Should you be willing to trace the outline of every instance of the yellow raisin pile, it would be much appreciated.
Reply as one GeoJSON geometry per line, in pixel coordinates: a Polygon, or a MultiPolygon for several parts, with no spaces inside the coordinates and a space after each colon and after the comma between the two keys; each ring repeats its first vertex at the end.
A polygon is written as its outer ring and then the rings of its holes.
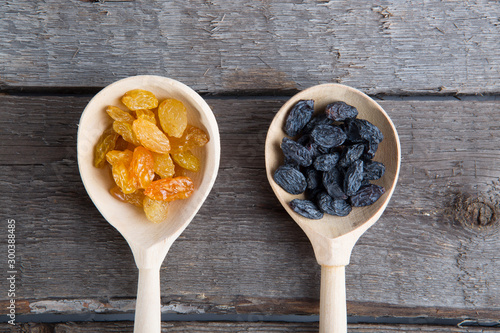
{"type": "Polygon", "coordinates": [[[120,100],[127,110],[114,106],[107,106],[105,112],[113,119],[113,124],[103,132],[95,147],[94,158],[94,166],[100,168],[110,166],[115,185],[109,191],[112,196],[121,201],[129,203],[143,209],[147,218],[154,223],[162,222],[167,216],[169,202],[187,198],[195,191],[192,179],[186,175],[186,170],[198,172],[201,161],[190,151],[195,148],[204,146],[209,140],[208,136],[202,129],[187,124],[187,109],[181,101],[169,98],[160,102],[152,92],[140,89],[135,89],[125,93],[120,100]]]}

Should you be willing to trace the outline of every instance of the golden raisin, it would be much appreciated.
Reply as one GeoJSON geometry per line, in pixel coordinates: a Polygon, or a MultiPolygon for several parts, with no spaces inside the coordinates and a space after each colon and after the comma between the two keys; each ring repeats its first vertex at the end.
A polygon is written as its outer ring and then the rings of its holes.
{"type": "Polygon", "coordinates": [[[125,194],[120,188],[119,186],[115,186],[109,190],[110,194],[117,199],[123,202],[126,202],[142,208],[143,206],[143,201],[145,197],[145,196],[142,190],[138,190],[133,193],[129,194],[125,194]]]}
{"type": "Polygon", "coordinates": [[[107,128],[103,133],[97,143],[94,150],[94,166],[100,168],[104,166],[106,159],[106,155],[109,151],[114,149],[116,142],[118,138],[118,134],[115,133],[112,128],[107,128]]]}
{"type": "Polygon", "coordinates": [[[194,185],[192,180],[188,177],[177,177],[175,178],[165,178],[152,182],[150,186],[144,190],[144,194],[153,199],[158,200],[171,201],[179,199],[183,199],[187,198],[191,195],[194,190],[194,185]]]}
{"type": "Polygon", "coordinates": [[[119,161],[121,161],[125,163],[125,165],[129,165],[132,160],[133,154],[134,153],[130,150],[127,149],[123,151],[117,150],[113,150],[109,151],[106,155],[106,160],[112,165],[119,161]]]}
{"type": "Polygon", "coordinates": [[[172,154],[172,159],[173,157],[174,162],[185,169],[192,171],[198,171],[200,166],[200,160],[188,150],[188,151],[172,154]]]}
{"type": "Polygon", "coordinates": [[[140,89],[136,89],[127,92],[124,94],[121,100],[124,105],[131,110],[134,111],[141,109],[152,109],[158,107],[158,101],[153,93],[145,90],[140,89]]]}
{"type": "Polygon", "coordinates": [[[154,112],[151,110],[143,109],[139,109],[141,110],[136,110],[136,114],[137,118],[143,118],[151,122],[156,125],[157,124],[156,120],[156,116],[154,112]]]}
{"type": "Polygon", "coordinates": [[[143,202],[143,206],[146,217],[153,223],[159,223],[163,221],[167,218],[169,202],[160,200],[155,200],[145,196],[143,202]]]}
{"type": "Polygon", "coordinates": [[[132,179],[134,183],[137,188],[145,188],[149,186],[153,180],[155,175],[154,170],[154,164],[153,155],[145,147],[140,146],[135,148],[132,159],[130,163],[130,172],[132,179]]]}
{"type": "Polygon", "coordinates": [[[132,126],[132,124],[125,122],[118,121],[114,121],[113,124],[113,128],[115,132],[121,135],[124,140],[136,146],[142,145],[141,144],[141,143],[134,133],[132,126]]]}
{"type": "Polygon", "coordinates": [[[121,189],[124,194],[128,194],[132,193],[136,191],[136,187],[129,171],[129,165],[126,165],[123,161],[119,161],[112,165],[112,172],[115,182],[121,189]]]}
{"type": "Polygon", "coordinates": [[[172,137],[181,137],[187,125],[187,113],[186,109],[184,105],[181,101],[174,99],[167,99],[162,101],[158,108],[158,115],[160,122],[161,126],[165,132],[167,134],[172,137]]]}
{"type": "Polygon", "coordinates": [[[124,111],[119,108],[115,106],[108,106],[106,109],[107,114],[114,120],[119,121],[130,123],[131,123],[136,119],[128,112],[124,111]]]}
{"type": "Polygon", "coordinates": [[[173,176],[175,171],[175,166],[169,154],[161,154],[153,152],[154,165],[154,169],[155,173],[159,175],[162,178],[168,178],[173,176]]]}
{"type": "Polygon", "coordinates": [[[134,121],[132,127],[134,132],[136,136],[139,140],[142,145],[151,151],[159,153],[168,153],[170,150],[170,144],[168,139],[166,135],[154,124],[149,121],[143,118],[139,118],[134,121]]]}
{"type": "Polygon", "coordinates": [[[203,146],[208,143],[209,139],[207,134],[204,131],[197,127],[188,125],[186,129],[180,138],[173,137],[169,138],[171,145],[171,152],[174,153],[186,151],[194,148],[203,146]]]}
{"type": "Polygon", "coordinates": [[[174,171],[175,169],[174,176],[174,177],[187,176],[187,170],[176,164],[174,164],[175,166],[174,171]]]}

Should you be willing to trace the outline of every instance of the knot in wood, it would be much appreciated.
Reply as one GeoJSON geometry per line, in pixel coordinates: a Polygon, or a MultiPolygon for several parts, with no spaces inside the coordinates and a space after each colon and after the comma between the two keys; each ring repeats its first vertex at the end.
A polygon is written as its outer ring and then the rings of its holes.
{"type": "Polygon", "coordinates": [[[456,221],[465,226],[474,229],[493,226],[494,225],[498,225],[497,217],[498,213],[495,205],[482,198],[460,193],[457,196],[454,205],[454,216],[456,221]]]}

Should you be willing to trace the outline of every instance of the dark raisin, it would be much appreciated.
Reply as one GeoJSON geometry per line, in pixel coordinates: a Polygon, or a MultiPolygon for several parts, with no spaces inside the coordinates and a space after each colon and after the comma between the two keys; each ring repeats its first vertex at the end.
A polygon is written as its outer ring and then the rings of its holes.
{"type": "Polygon", "coordinates": [[[361,187],[367,186],[371,184],[370,180],[363,178],[363,179],[361,183],[361,187]]]}
{"type": "Polygon", "coordinates": [[[323,173],[323,177],[322,178],[323,184],[329,195],[336,199],[347,199],[347,195],[343,192],[342,185],[342,176],[339,170],[335,167],[328,171],[323,173]]]}
{"type": "Polygon", "coordinates": [[[299,194],[304,192],[307,186],[306,178],[304,176],[300,171],[293,167],[288,165],[283,165],[278,168],[275,172],[273,177],[276,183],[280,186],[287,192],[294,195],[299,194]]]}
{"type": "Polygon", "coordinates": [[[376,143],[380,143],[383,139],[383,135],[381,131],[374,125],[368,121],[364,119],[359,119],[346,119],[345,124],[345,131],[348,139],[352,142],[362,142],[367,141],[376,143]]]}
{"type": "Polygon", "coordinates": [[[385,172],[385,167],[383,163],[369,160],[364,162],[364,167],[363,178],[367,180],[376,180],[381,178],[385,172]]]}
{"type": "Polygon", "coordinates": [[[320,192],[317,197],[318,206],[321,211],[330,215],[341,216],[347,216],[351,212],[352,208],[345,200],[339,199],[334,199],[326,192],[320,192]]]}
{"type": "Polygon", "coordinates": [[[364,144],[365,145],[363,157],[366,159],[373,159],[378,148],[378,146],[379,144],[373,141],[369,141],[364,144]]]}
{"type": "Polygon", "coordinates": [[[312,164],[312,158],[313,154],[305,147],[290,139],[286,137],[284,137],[281,144],[281,148],[285,156],[285,160],[289,160],[293,161],[297,164],[303,166],[308,166],[312,164]]]}
{"type": "Polygon", "coordinates": [[[314,203],[308,200],[296,199],[295,199],[290,202],[290,207],[297,213],[307,218],[312,219],[320,219],[322,218],[324,214],[318,209],[314,203]]]}
{"type": "Polygon", "coordinates": [[[315,143],[325,148],[330,148],[335,147],[340,145],[344,142],[346,138],[346,134],[344,132],[341,128],[337,126],[325,125],[317,125],[310,134],[315,143]]]}
{"type": "Polygon", "coordinates": [[[286,157],[284,159],[284,165],[287,165],[294,168],[298,170],[300,170],[300,166],[296,161],[286,157]]]}
{"type": "Polygon", "coordinates": [[[359,159],[363,153],[365,146],[362,144],[356,144],[354,145],[345,147],[342,153],[342,155],[339,161],[339,166],[343,168],[347,168],[350,164],[359,159]]]}
{"type": "Polygon", "coordinates": [[[358,114],[358,112],[356,108],[343,102],[337,102],[330,104],[326,107],[325,111],[328,118],[333,120],[336,121],[343,121],[349,118],[355,118],[358,114]]]}
{"type": "Polygon", "coordinates": [[[316,158],[313,164],[314,168],[319,171],[327,171],[331,169],[336,165],[339,160],[340,156],[338,153],[334,153],[330,154],[327,154],[321,155],[317,157],[316,158]]]}
{"type": "Polygon", "coordinates": [[[321,177],[321,173],[313,168],[308,168],[305,172],[306,180],[307,184],[307,188],[312,190],[318,188],[322,181],[321,177]]]}
{"type": "Polygon", "coordinates": [[[304,128],[302,132],[306,134],[309,133],[318,125],[333,125],[333,121],[332,120],[328,118],[326,114],[320,114],[318,115],[313,117],[307,124],[304,128]]]}
{"type": "Polygon", "coordinates": [[[313,160],[318,156],[323,154],[322,151],[322,147],[314,143],[310,142],[306,144],[305,147],[310,153],[313,160]]]}
{"type": "Polygon", "coordinates": [[[319,157],[319,155],[329,154],[331,150],[330,148],[326,148],[314,143],[313,144],[315,147],[319,157]]]}
{"type": "Polygon", "coordinates": [[[356,160],[350,165],[345,174],[344,179],[344,192],[347,196],[351,196],[355,194],[360,189],[363,178],[363,160],[356,160]]]}
{"type": "Polygon", "coordinates": [[[368,206],[374,203],[379,199],[381,195],[385,193],[385,189],[382,187],[374,184],[370,184],[370,185],[360,188],[358,192],[353,196],[350,197],[350,202],[353,207],[359,207],[368,206]]]}
{"type": "Polygon", "coordinates": [[[299,100],[295,105],[290,112],[286,120],[284,129],[286,134],[290,136],[295,136],[299,134],[304,127],[310,120],[314,112],[314,100],[299,100]]]}

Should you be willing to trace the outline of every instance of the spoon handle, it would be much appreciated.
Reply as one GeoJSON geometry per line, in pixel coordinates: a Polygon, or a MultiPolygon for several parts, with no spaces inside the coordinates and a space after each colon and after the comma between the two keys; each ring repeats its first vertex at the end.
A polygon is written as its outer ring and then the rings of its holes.
{"type": "Polygon", "coordinates": [[[153,268],[151,269],[139,269],[139,274],[137,298],[135,316],[134,333],[161,333],[161,311],[160,288],[160,276],[159,269],[153,268]]]}
{"type": "Polygon", "coordinates": [[[321,265],[320,308],[320,333],[346,333],[347,331],[346,293],[345,288],[345,266],[329,266],[321,265]]]}

